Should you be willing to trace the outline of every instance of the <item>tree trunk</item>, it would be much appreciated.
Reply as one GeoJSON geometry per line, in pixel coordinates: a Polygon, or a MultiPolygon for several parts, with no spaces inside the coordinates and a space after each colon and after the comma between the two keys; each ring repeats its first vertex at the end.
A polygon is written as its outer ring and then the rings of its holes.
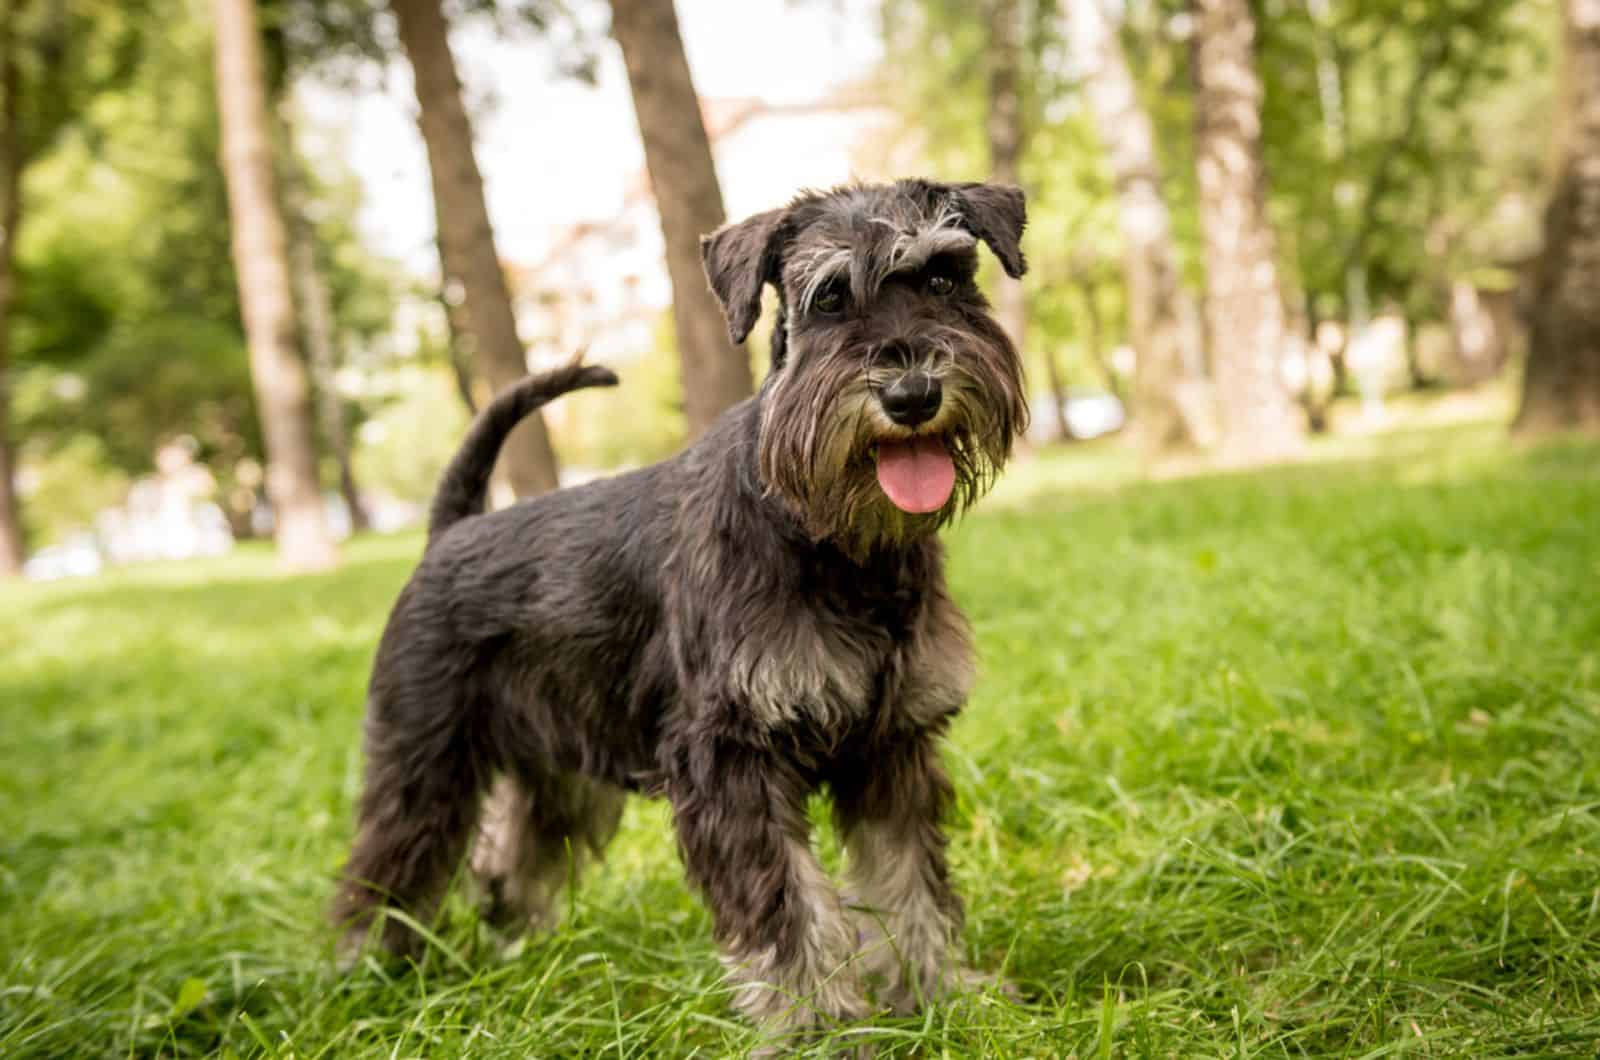
{"type": "Polygon", "coordinates": [[[699,436],[727,408],[752,394],[752,376],[747,349],[730,342],[722,313],[704,277],[698,239],[724,223],[724,207],[708,138],[680,36],[673,0],[612,0],[612,33],[620,45],[629,80],[648,171],[657,204],[673,296],[673,314],[681,365],[685,410],[690,438],[699,436]]]}
{"type": "Polygon", "coordinates": [[[1053,440],[1061,442],[1074,441],[1074,436],[1068,416],[1068,394],[1055,351],[1047,348],[1042,352],[1047,379],[1047,385],[1052,404],[1055,435],[1053,440]]]}
{"type": "MultiPolygon", "coordinates": [[[[989,0],[986,13],[989,24],[989,50],[988,106],[986,126],[990,155],[990,176],[993,183],[1020,186],[1020,162],[1025,148],[1026,130],[1023,118],[1021,92],[1022,70],[1022,10],[1017,0],[989,0]]],[[[1024,350],[1026,337],[1027,311],[1023,281],[1001,273],[996,279],[996,317],[1020,353],[1024,350]]],[[[1063,431],[1062,438],[1070,437],[1070,432],[1063,431]]],[[[1056,370],[1050,358],[1051,372],[1056,370]]]]}
{"type": "Polygon", "coordinates": [[[1558,179],[1545,219],[1545,245],[1536,267],[1529,348],[1521,405],[1513,427],[1519,434],[1534,435],[1571,429],[1600,434],[1600,0],[1563,0],[1565,43],[1558,179]]]}
{"type": "MultiPolygon", "coordinates": [[[[518,335],[508,286],[495,246],[480,172],[476,164],[471,126],[461,98],[461,85],[448,41],[448,26],[438,0],[391,0],[401,41],[412,67],[421,130],[429,160],[446,292],[460,291],[460,317],[480,374],[496,393],[527,375],[526,355],[518,335]]],[[[542,417],[535,413],[524,419],[502,448],[501,464],[517,496],[529,496],[558,487],[557,464],[542,417]]]]}
{"type": "Polygon", "coordinates": [[[337,562],[337,551],[327,528],[318,482],[306,373],[296,350],[296,325],[287,257],[285,228],[276,192],[255,0],[214,0],[217,81],[222,132],[222,161],[229,197],[233,252],[250,355],[252,379],[267,450],[267,491],[274,510],[275,537],[281,562],[292,570],[326,569],[337,562]]]}
{"type": "Polygon", "coordinates": [[[1164,200],[1151,120],[1139,103],[1133,78],[1114,30],[1097,0],[1064,0],[1065,30],[1075,65],[1084,78],[1087,97],[1116,182],[1132,343],[1137,353],[1133,407],[1135,433],[1149,453],[1198,443],[1202,431],[1183,399],[1184,388],[1198,386],[1202,373],[1199,345],[1185,322],[1192,314],[1181,286],[1168,206],[1164,200]]]}
{"type": "Polygon", "coordinates": [[[1076,284],[1084,307],[1085,345],[1089,358],[1100,370],[1113,394],[1121,401],[1125,396],[1122,382],[1113,365],[1106,349],[1103,319],[1097,294],[1097,286],[1095,282],[1087,278],[1078,280],[1076,284]]]}
{"type": "Polygon", "coordinates": [[[456,390],[469,414],[476,417],[481,402],[475,394],[469,352],[464,348],[467,344],[466,330],[460,321],[460,308],[451,301],[450,293],[446,288],[440,287],[437,298],[446,323],[445,354],[456,390]]]}
{"type": "Polygon", "coordinates": [[[20,576],[26,554],[17,486],[16,450],[10,427],[10,319],[16,291],[15,256],[21,217],[21,177],[24,166],[20,120],[20,68],[13,23],[19,12],[13,9],[0,22],[0,577],[20,576]]]}
{"type": "Polygon", "coordinates": [[[305,214],[305,198],[291,160],[292,193],[289,197],[289,229],[291,266],[297,292],[300,323],[311,370],[317,417],[324,442],[337,464],[340,491],[349,513],[352,533],[370,529],[370,521],[356,483],[344,410],[336,385],[338,339],[330,296],[316,259],[315,232],[305,214]]]}
{"type": "Polygon", "coordinates": [[[1423,352],[1421,344],[1421,321],[1408,311],[1403,313],[1405,325],[1405,335],[1402,345],[1402,351],[1406,364],[1409,389],[1419,391],[1428,389],[1435,384],[1435,380],[1428,375],[1426,367],[1423,362],[1423,352]]]}
{"type": "Polygon", "coordinates": [[[1286,344],[1285,312],[1276,269],[1274,239],[1265,211],[1265,175],[1261,159],[1261,86],[1253,55],[1254,22],[1246,0],[1190,0],[1195,22],[1193,49],[1197,158],[1202,226],[1205,234],[1207,283],[1206,313],[1220,420],[1219,455],[1226,461],[1248,461],[1282,455],[1297,448],[1305,427],[1281,378],[1281,362],[1286,344]]]}

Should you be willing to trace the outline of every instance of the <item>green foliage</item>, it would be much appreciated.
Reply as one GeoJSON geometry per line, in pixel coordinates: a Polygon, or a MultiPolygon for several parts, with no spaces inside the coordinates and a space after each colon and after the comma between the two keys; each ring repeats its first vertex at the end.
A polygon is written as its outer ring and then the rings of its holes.
{"type": "Polygon", "coordinates": [[[26,421],[30,433],[68,445],[81,432],[99,438],[110,465],[133,475],[150,470],[157,445],[185,434],[199,442],[198,459],[231,478],[235,462],[260,453],[259,428],[255,420],[244,344],[234,327],[195,317],[158,316],[117,325],[71,373],[50,380],[54,398],[26,421]]]}
{"type": "Polygon", "coordinates": [[[25,236],[17,353],[28,393],[40,397],[21,408],[23,432],[36,452],[71,444],[80,431],[96,436],[110,465],[133,475],[150,469],[156,447],[179,434],[192,434],[201,444],[200,456],[226,479],[238,458],[260,454],[229,244],[226,193],[216,159],[219,151],[207,36],[199,23],[179,22],[158,42],[125,91],[102,94],[84,119],[83,134],[70,139],[30,174],[38,208],[25,236]],[[63,308],[92,307],[93,311],[64,317],[63,308]]]}
{"type": "MultiPolygon", "coordinates": [[[[262,0],[261,17],[267,38],[268,52],[280,78],[294,71],[314,70],[319,76],[355,84],[367,79],[379,68],[403,53],[386,3],[381,0],[262,0]]],[[[598,7],[566,0],[440,0],[440,8],[452,26],[471,19],[486,21],[501,36],[520,39],[535,46],[553,61],[557,73],[591,83],[597,78],[599,50],[605,39],[594,17],[598,7]]]]}
{"type": "MultiPolygon", "coordinates": [[[[17,358],[23,365],[56,366],[70,365],[86,350],[102,341],[115,323],[120,305],[130,285],[107,260],[104,233],[75,227],[52,231],[45,239],[32,239],[33,231],[27,232],[36,251],[19,262],[19,296],[8,321],[17,358]]],[[[42,218],[47,228],[56,218],[42,218]]]]}
{"type": "Polygon", "coordinates": [[[47,545],[65,527],[93,527],[96,513],[122,502],[129,485],[128,476],[114,468],[98,438],[86,433],[78,433],[31,468],[29,472],[37,477],[38,486],[30,493],[23,515],[31,531],[30,538],[47,545]]]}
{"type": "Polygon", "coordinates": [[[453,454],[467,426],[468,414],[446,372],[427,351],[419,360],[432,367],[416,365],[386,371],[383,399],[358,431],[360,442],[355,455],[355,475],[364,488],[424,504],[432,495],[443,468],[453,454]]]}
{"type": "Polygon", "coordinates": [[[85,111],[104,93],[121,87],[139,65],[155,19],[165,13],[163,0],[52,0],[48,2],[13,3],[3,12],[15,44],[20,88],[18,102],[18,143],[23,160],[33,160],[47,153],[65,130],[78,128],[85,111]]]}
{"type": "MultiPolygon", "coordinates": [[[[1290,299],[1314,302],[1318,315],[1340,317],[1392,304],[1418,321],[1441,317],[1448,282],[1463,277],[1498,279],[1535,246],[1550,101],[1556,21],[1551,0],[1251,0],[1258,27],[1257,64],[1265,89],[1263,138],[1271,195],[1269,206],[1290,299]],[[1367,305],[1350,305],[1352,274],[1358,274],[1367,305]]],[[[1023,2],[1030,25],[1024,74],[1028,136],[1023,172],[1031,197],[1028,251],[1037,273],[1029,282],[1030,318],[1051,347],[1080,345],[1082,317],[1066,266],[1075,247],[1102,271],[1119,247],[1108,182],[1062,46],[1055,3],[1023,2]]],[[[985,173],[985,7],[942,0],[883,0],[892,90],[908,120],[925,134],[930,165],[940,174],[975,180],[985,173]]],[[[1189,23],[1182,0],[1131,0],[1123,6],[1122,43],[1154,126],[1176,241],[1187,284],[1198,291],[1204,277],[1194,165],[1189,23]]],[[[1109,317],[1115,333],[1125,326],[1119,304],[1109,317]]],[[[1088,366],[1069,358],[1070,373],[1081,376],[1088,366]]]]}
{"type": "MultiPolygon", "coordinates": [[[[227,193],[218,161],[220,147],[209,31],[203,5],[175,4],[159,9],[127,8],[126,17],[163,18],[161,32],[145,34],[141,61],[86,102],[76,122],[28,172],[29,213],[19,257],[20,295],[13,326],[19,432],[46,492],[60,489],[50,476],[83,466],[54,454],[93,452],[106,463],[91,478],[136,476],[150,471],[159,445],[185,435],[226,492],[262,458],[230,244],[227,193]],[[96,439],[92,451],[80,444],[85,435],[96,439]]],[[[343,347],[369,372],[380,368],[388,350],[378,338],[390,329],[400,285],[393,266],[363,250],[353,224],[360,188],[334,153],[307,167],[309,212],[343,347]]],[[[33,518],[48,534],[66,528],[47,518],[33,518]]],[[[64,516],[71,506],[51,506],[50,511],[64,516]]]]}
{"type": "Polygon", "coordinates": [[[1322,314],[1347,315],[1349,271],[1360,268],[1372,303],[1398,305],[1415,318],[1438,318],[1449,279],[1525,255],[1530,248],[1547,130],[1544,119],[1551,98],[1554,13],[1549,0],[1453,0],[1447,3],[1403,3],[1390,0],[1257,0],[1260,67],[1265,83],[1264,142],[1283,257],[1304,293],[1318,301],[1322,314]]]}
{"type": "MultiPolygon", "coordinates": [[[[1377,459],[1340,463],[1320,444],[1315,466],[1145,485],[1129,484],[1125,457],[1093,445],[1015,467],[996,496],[950,537],[952,590],[972,616],[983,666],[974,697],[950,738],[952,864],[969,913],[964,945],[977,967],[1006,973],[1031,999],[965,996],[908,1021],[879,1018],[844,1033],[889,1057],[1592,1056],[1600,1036],[1600,932],[1594,854],[1600,829],[1600,611],[1592,518],[1600,503],[1600,448],[1571,444],[1508,454],[1496,423],[1380,438],[1377,459]]],[[[413,535],[357,541],[341,573],[282,580],[266,548],[183,566],[153,566],[91,583],[0,588],[0,759],[1,1053],[13,1058],[86,1055],[361,1056],[744,1056],[756,1037],[732,1017],[705,914],[683,880],[664,807],[634,799],[605,862],[585,876],[559,929],[498,956],[464,898],[452,901],[420,970],[368,965],[338,977],[322,914],[349,839],[360,775],[359,726],[373,644],[422,543],[413,535]]]]}
{"type": "Polygon", "coordinates": [[[1137,87],[1141,105],[1150,118],[1156,141],[1156,154],[1162,169],[1162,192],[1170,212],[1173,239],[1183,281],[1197,297],[1204,290],[1204,241],[1199,214],[1199,191],[1194,138],[1193,76],[1190,70],[1190,49],[1187,37],[1187,0],[1126,0],[1119,37],[1137,87]]]}
{"type": "MultiPolygon", "coordinates": [[[[1037,384],[1046,378],[1041,358],[1052,355],[1065,365],[1068,384],[1105,384],[1104,373],[1088,356],[1088,327],[1081,307],[1086,285],[1103,305],[1107,347],[1119,340],[1124,310],[1120,286],[1113,283],[1119,240],[1113,190],[1089,116],[1063,74],[1060,44],[1053,33],[1053,3],[1021,3],[1024,32],[1019,84],[1025,135],[1020,177],[1029,195],[1029,220],[1025,243],[1031,270],[1025,282],[1029,327],[1026,354],[1031,360],[1029,376],[1037,384]]],[[[884,0],[883,23],[889,68],[896,74],[883,88],[921,135],[931,174],[947,180],[981,180],[988,177],[990,162],[986,133],[989,30],[973,5],[946,0],[884,0]]],[[[993,263],[985,261],[985,279],[997,274],[993,263]]]]}
{"type": "Polygon", "coordinates": [[[548,414],[557,449],[565,465],[592,468],[644,465],[667,457],[681,448],[687,436],[687,423],[682,404],[679,357],[670,312],[663,315],[656,328],[656,341],[639,357],[615,366],[621,381],[619,387],[578,393],[562,399],[562,406],[548,414]]]}

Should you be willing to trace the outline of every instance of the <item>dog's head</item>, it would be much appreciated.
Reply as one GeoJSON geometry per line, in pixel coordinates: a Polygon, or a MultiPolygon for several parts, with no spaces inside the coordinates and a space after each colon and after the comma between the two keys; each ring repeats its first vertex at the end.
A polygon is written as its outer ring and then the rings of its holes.
{"type": "Polygon", "coordinates": [[[762,387],[759,465],[766,487],[785,499],[816,539],[830,538],[853,554],[909,542],[938,529],[985,492],[1010,454],[1014,438],[1026,428],[1027,410],[1021,361],[975,283],[978,241],[985,242],[1011,277],[1020,277],[1027,266],[1019,244],[1026,217],[1023,193],[1015,187],[903,180],[891,185],[854,186],[802,195],[789,205],[723,228],[701,241],[706,272],[727,316],[731,338],[742,343],[760,315],[762,289],[770,282],[780,295],[770,375],[762,387]]]}

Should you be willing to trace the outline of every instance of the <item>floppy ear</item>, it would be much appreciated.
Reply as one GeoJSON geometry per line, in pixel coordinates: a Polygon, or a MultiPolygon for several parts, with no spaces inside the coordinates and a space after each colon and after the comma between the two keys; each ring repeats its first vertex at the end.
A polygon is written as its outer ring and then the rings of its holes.
{"type": "Polygon", "coordinates": [[[760,315],[762,288],[765,282],[778,282],[780,231],[787,209],[777,209],[758,214],[742,222],[725,225],[710,235],[702,237],[700,243],[703,265],[709,284],[720,302],[727,321],[730,338],[736,344],[743,343],[760,315]]]}
{"type": "Polygon", "coordinates": [[[1026,222],[1026,205],[1024,192],[1017,186],[977,183],[951,185],[952,199],[970,231],[990,247],[1009,276],[1019,279],[1027,270],[1026,260],[1019,244],[1026,222]]]}

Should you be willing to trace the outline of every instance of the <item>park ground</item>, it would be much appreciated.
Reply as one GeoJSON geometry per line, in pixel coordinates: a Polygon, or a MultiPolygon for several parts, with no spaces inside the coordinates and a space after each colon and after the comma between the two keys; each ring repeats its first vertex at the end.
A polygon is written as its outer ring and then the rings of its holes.
{"type": "MultiPolygon", "coordinates": [[[[1304,464],[1245,473],[1141,475],[1115,445],[1052,452],[1021,462],[994,496],[950,536],[952,584],[975,624],[984,669],[947,755],[958,792],[951,856],[970,913],[964,941],[972,961],[1017,983],[1027,1000],[980,994],[842,1032],[890,1057],[1595,1057],[1600,1047],[1600,445],[1568,441],[1514,448],[1494,415],[1468,414],[1417,413],[1393,428],[1315,445],[1304,464]]],[[[333,973],[322,913],[350,834],[364,681],[385,613],[422,545],[411,535],[358,541],[333,575],[280,579],[266,550],[243,548],[223,560],[136,569],[98,580],[0,589],[0,1056],[740,1056],[756,1037],[731,1016],[705,913],[683,884],[662,806],[635,801],[605,864],[583,880],[558,931],[498,953],[462,899],[450,903],[421,967],[333,973]]]]}

